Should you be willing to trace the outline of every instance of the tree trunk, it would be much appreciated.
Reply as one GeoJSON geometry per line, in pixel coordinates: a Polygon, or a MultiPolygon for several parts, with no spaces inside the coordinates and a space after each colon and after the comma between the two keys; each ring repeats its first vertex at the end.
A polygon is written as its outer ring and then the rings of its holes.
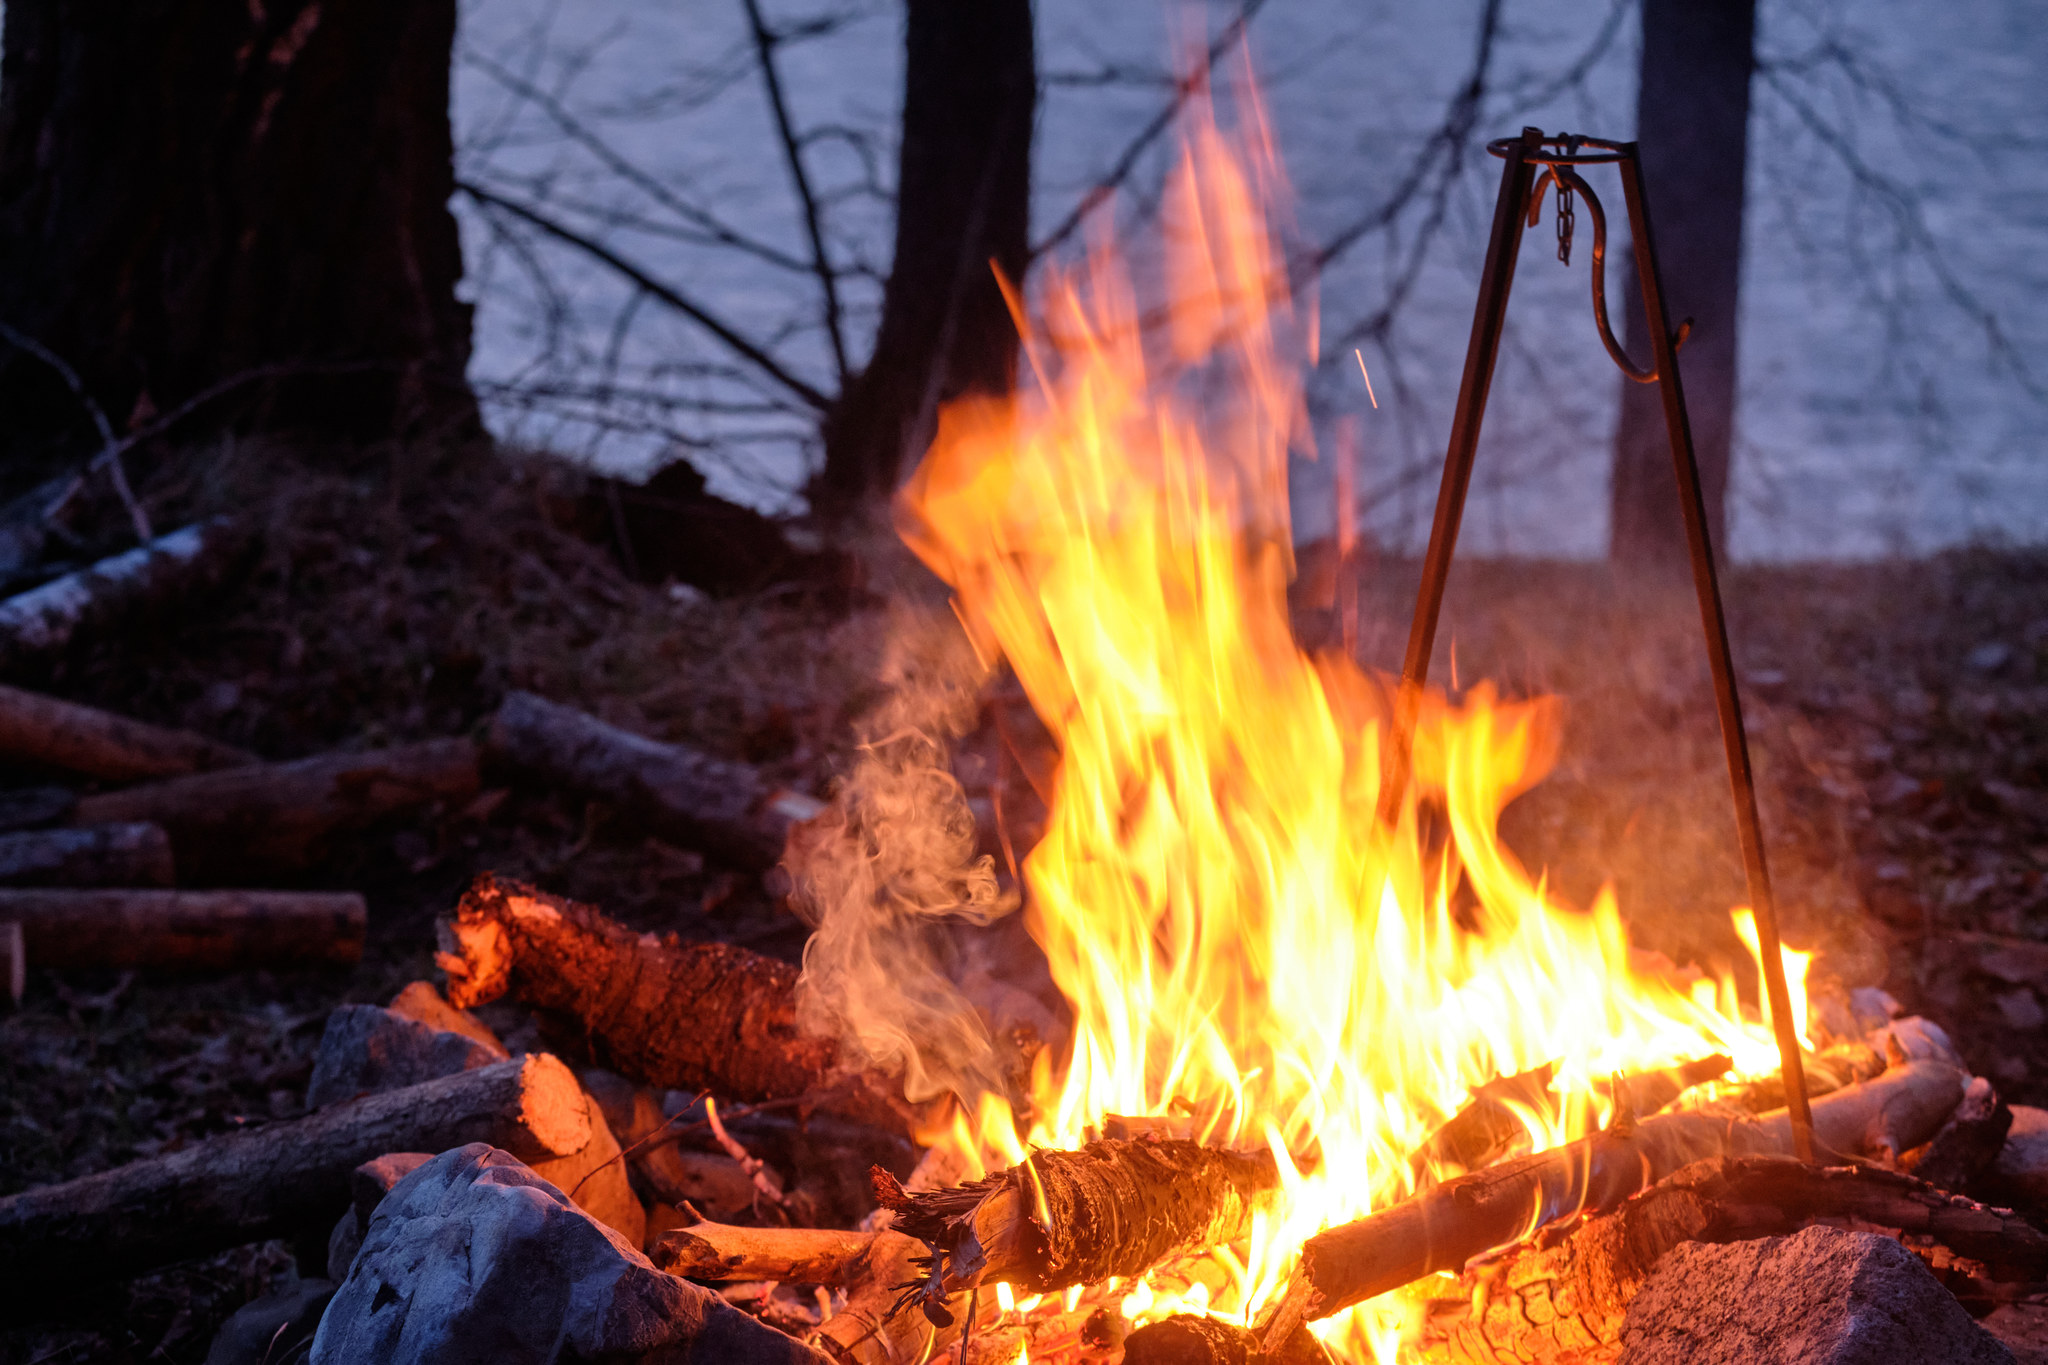
{"type": "Polygon", "coordinates": [[[894,491],[906,464],[929,441],[940,405],[968,394],[1006,394],[1013,386],[1018,336],[990,265],[1019,281],[1026,265],[1031,141],[1037,88],[1030,0],[991,0],[971,5],[942,0],[908,0],[905,81],[894,256],[874,351],[864,371],[850,382],[825,424],[825,464],[812,489],[813,504],[840,515],[894,491]]]}
{"type": "MultiPolygon", "coordinates": [[[[470,346],[470,309],[453,297],[462,262],[453,216],[449,76],[455,0],[279,0],[250,5],[151,0],[109,7],[83,0],[13,0],[6,8],[0,75],[0,318],[68,362],[118,430],[130,417],[169,410],[215,385],[266,366],[295,372],[238,387],[204,409],[204,419],[374,438],[423,425],[474,432],[476,409],[463,377],[470,346]]],[[[0,395],[14,452],[92,432],[78,401],[46,363],[0,344],[0,395]]]]}
{"type": "MultiPolygon", "coordinates": [[[[1662,280],[1673,325],[1689,317],[1694,325],[1679,360],[1713,541],[1725,554],[1725,512],[1737,381],[1737,327],[1750,78],[1753,67],[1754,0],[1643,0],[1637,137],[1662,280]]],[[[1658,387],[1624,380],[1613,465],[1611,558],[1620,563],[1682,572],[1688,558],[1658,387]]],[[[1629,283],[1628,351],[1646,365],[1652,348],[1630,257],[1616,274],[1629,283]]]]}

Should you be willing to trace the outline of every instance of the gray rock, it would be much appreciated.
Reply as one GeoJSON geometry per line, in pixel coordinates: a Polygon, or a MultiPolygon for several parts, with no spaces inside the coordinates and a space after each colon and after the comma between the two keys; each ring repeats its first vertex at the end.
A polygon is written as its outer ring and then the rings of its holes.
{"type": "Polygon", "coordinates": [[[245,1304],[228,1318],[216,1334],[205,1358],[205,1365],[278,1365],[300,1358],[336,1289],[334,1281],[309,1277],[245,1304]]]}
{"type": "Polygon", "coordinates": [[[738,1311],[709,1291],[656,1270],[645,1257],[510,1155],[482,1143],[445,1152],[412,1172],[379,1204],[348,1275],[323,1319],[311,1352],[312,1365],[553,1365],[557,1362],[633,1361],[643,1365],[828,1365],[823,1356],[738,1311]]]}
{"type": "Polygon", "coordinates": [[[1628,1308],[1621,1335],[1623,1365],[1966,1365],[2012,1365],[2012,1353],[1978,1325],[1914,1254],[1890,1238],[1815,1225],[1790,1236],[1721,1245],[1685,1243],[1665,1255],[1628,1308]]]}
{"type": "Polygon", "coordinates": [[[502,1054],[464,1034],[429,1026],[373,1005],[343,1005],[330,1015],[316,1058],[307,1096],[307,1109],[315,1109],[362,1094],[379,1092],[490,1065],[502,1059],[502,1054]]]}

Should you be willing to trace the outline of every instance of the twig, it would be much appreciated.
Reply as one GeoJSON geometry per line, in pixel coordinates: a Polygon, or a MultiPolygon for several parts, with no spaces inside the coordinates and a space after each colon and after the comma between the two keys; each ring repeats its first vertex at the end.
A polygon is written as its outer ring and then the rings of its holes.
{"type": "Polygon", "coordinates": [[[41,343],[8,324],[0,321],[0,337],[54,369],[87,412],[101,441],[101,452],[90,467],[105,466],[109,471],[111,481],[127,512],[139,543],[146,544],[155,537],[147,515],[134,495],[120,457],[122,447],[115,436],[107,414],[89,392],[77,371],[59,356],[41,343]]]}
{"type": "MultiPolygon", "coordinates": [[[[622,1162],[659,1143],[675,1136],[682,1126],[681,1121],[688,1115],[688,1107],[669,1118],[645,1136],[584,1175],[568,1194],[572,1201],[585,1183],[596,1174],[615,1162],[622,1162]]],[[[700,1092],[692,1102],[708,1101],[708,1092],[700,1092]]]]}
{"type": "Polygon", "coordinates": [[[584,252],[634,283],[654,298],[690,318],[770,378],[821,412],[830,408],[832,402],[824,393],[791,373],[775,359],[716,316],[608,247],[526,205],[466,180],[458,180],[455,187],[479,203],[504,211],[559,241],[584,252]]]}
{"type": "Polygon", "coordinates": [[[714,1137],[729,1156],[738,1161],[758,1191],[779,1209],[785,1207],[785,1195],[766,1177],[766,1163],[752,1156],[747,1149],[728,1133],[718,1115],[715,1099],[707,1095],[703,1100],[706,1117],[714,1137]]]}
{"type": "Polygon", "coordinates": [[[781,39],[767,27],[757,0],[743,0],[759,57],[762,76],[796,194],[800,202],[811,250],[813,269],[821,286],[825,325],[841,387],[847,383],[849,368],[842,327],[836,276],[824,242],[820,212],[803,159],[801,145],[793,127],[775,60],[775,48],[781,39]]]}

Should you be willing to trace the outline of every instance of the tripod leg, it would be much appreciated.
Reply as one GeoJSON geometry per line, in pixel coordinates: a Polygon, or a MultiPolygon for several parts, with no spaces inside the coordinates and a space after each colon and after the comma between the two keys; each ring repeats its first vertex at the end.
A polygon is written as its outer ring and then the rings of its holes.
{"type": "Polygon", "coordinates": [[[1779,929],[1761,828],[1753,774],[1702,491],[1666,302],[1662,293],[1636,147],[1631,142],[1619,164],[1634,243],[1640,287],[1653,344],[1653,364],[1657,372],[1712,677],[1748,887],[1761,953],[1761,968],[1780,1055],[1796,1153],[1803,1161],[1814,1161],[1811,1116],[1780,947],[1779,929]]]}
{"type": "Polygon", "coordinates": [[[1378,805],[1380,826],[1392,825],[1409,781],[1413,736],[1436,634],[1448,572],[1455,550],[1478,441],[1496,362],[1534,171],[1525,154],[1541,147],[1541,130],[1525,126],[1521,139],[1522,152],[1505,160],[1450,438],[1406,654],[1378,805]]]}

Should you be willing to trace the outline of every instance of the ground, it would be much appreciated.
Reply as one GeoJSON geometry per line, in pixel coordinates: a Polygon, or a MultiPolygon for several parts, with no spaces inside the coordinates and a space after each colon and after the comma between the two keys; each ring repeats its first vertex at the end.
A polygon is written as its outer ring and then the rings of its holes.
{"type": "MultiPolygon", "coordinates": [[[[781,782],[822,790],[847,753],[853,719],[868,704],[885,616],[880,583],[913,581],[902,565],[882,561],[852,608],[789,589],[731,602],[635,583],[550,515],[559,466],[537,458],[417,457],[399,448],[337,467],[332,459],[232,446],[207,453],[206,472],[158,495],[161,519],[231,509],[263,528],[262,548],[221,593],[107,632],[71,656],[10,680],[219,737],[275,758],[470,731],[509,687],[528,687],[634,728],[765,765],[781,782]]],[[[1737,569],[1727,585],[1789,943],[1823,950],[1822,968],[1850,985],[1877,984],[1951,1028],[1967,1056],[2015,1102],[2048,1103],[2048,1034],[2030,986],[1970,977],[1952,942],[1963,930],[2048,940],[2048,555],[1970,550],[1910,563],[1737,569]]],[[[0,1193],[87,1173],[231,1128],[296,1115],[325,1013],[340,1001],[385,999],[404,981],[431,975],[432,922],[480,869],[527,877],[639,926],[728,939],[795,959],[805,928],[760,884],[637,831],[623,813],[493,783],[477,801],[348,836],[295,884],[362,890],[371,908],[369,948],[358,969],[175,981],[33,971],[21,1010],[0,1019],[0,1193]]],[[[1444,620],[1460,687],[1489,676],[1511,691],[1554,690],[1566,700],[1567,735],[1554,778],[1509,810],[1509,838],[1575,902],[1612,878],[1638,941],[1680,960],[1740,961],[1725,909],[1744,898],[1696,622],[1685,592],[1616,584],[1602,565],[1473,562],[1459,565],[1444,620]]],[[[90,1328],[0,1330],[0,1362],[201,1360],[218,1320],[284,1269],[288,1252],[271,1243],[111,1290],[90,1328]]],[[[1414,565],[1368,565],[1360,652],[1382,666],[1398,660],[1414,565]]],[[[1330,621],[1311,603],[1300,614],[1305,639],[1328,634],[1330,621]]]]}

